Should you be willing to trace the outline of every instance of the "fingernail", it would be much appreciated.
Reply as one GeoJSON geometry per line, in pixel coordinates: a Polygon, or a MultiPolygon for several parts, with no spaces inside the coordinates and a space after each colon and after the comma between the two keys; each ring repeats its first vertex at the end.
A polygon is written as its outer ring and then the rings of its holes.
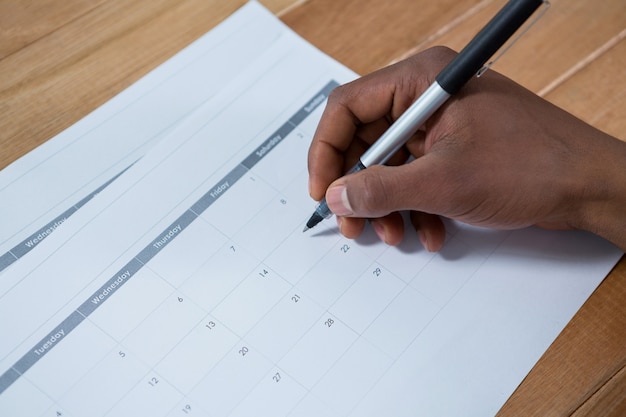
{"type": "Polygon", "coordinates": [[[386,243],[385,232],[385,230],[381,223],[375,220],[371,220],[370,223],[378,237],[384,242],[386,243]]]}
{"type": "Polygon", "coordinates": [[[348,216],[354,214],[348,200],[347,195],[347,191],[345,186],[340,184],[332,187],[327,190],[326,195],[326,201],[329,207],[334,214],[338,216],[348,216]]]}
{"type": "Polygon", "coordinates": [[[429,241],[427,233],[422,230],[419,230],[418,233],[418,237],[421,243],[426,250],[430,252],[431,251],[429,247],[429,241]]]}

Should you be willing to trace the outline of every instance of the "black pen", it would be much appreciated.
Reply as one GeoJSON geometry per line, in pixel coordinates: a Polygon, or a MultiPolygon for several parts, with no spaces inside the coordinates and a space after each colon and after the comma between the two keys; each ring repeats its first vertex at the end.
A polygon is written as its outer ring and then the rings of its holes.
{"type": "MultiPolygon", "coordinates": [[[[475,75],[482,71],[485,64],[527,20],[543,4],[549,5],[546,0],[510,0],[452,61],[441,71],[434,82],[390,127],[361,157],[359,162],[345,175],[363,170],[372,165],[383,164],[398,150],[402,147],[415,132],[453,95],[475,75]]],[[[307,222],[303,231],[306,231],[332,215],[324,198],[307,222]]]]}

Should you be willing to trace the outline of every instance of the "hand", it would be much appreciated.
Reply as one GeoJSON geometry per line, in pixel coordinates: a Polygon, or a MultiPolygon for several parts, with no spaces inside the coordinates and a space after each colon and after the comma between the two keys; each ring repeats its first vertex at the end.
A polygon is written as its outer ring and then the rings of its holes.
{"type": "Polygon", "coordinates": [[[439,71],[453,58],[454,52],[439,46],[340,87],[331,94],[309,150],[309,192],[318,201],[325,195],[330,208],[337,217],[340,230],[346,237],[357,238],[369,218],[376,233],[388,244],[398,244],[403,238],[402,210],[409,210],[411,221],[425,247],[435,252],[444,244],[445,228],[438,215],[476,225],[502,229],[522,228],[533,225],[554,229],[578,228],[592,231],[626,248],[626,144],[599,131],[499,74],[490,70],[479,78],[474,78],[430,119],[385,166],[377,166],[343,177],[369,145],[379,137],[434,80],[439,71]]]}

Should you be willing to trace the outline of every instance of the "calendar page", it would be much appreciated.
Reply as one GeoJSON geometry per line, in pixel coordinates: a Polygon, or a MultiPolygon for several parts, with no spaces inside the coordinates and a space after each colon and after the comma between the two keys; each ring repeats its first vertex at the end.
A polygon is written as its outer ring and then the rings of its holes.
{"type": "Polygon", "coordinates": [[[140,158],[186,116],[216,94],[246,68],[249,62],[256,60],[281,36],[289,30],[258,4],[252,4],[241,9],[228,19],[181,51],[118,95],[75,124],[7,167],[0,171],[0,267],[0,273],[27,255],[43,240],[53,232],[85,204],[140,158]]]}
{"type": "MultiPolygon", "coordinates": [[[[575,232],[557,233],[532,229],[500,233],[447,221],[448,241],[440,253],[425,252],[412,232],[398,248],[380,243],[369,228],[356,242],[342,237],[331,220],[303,234],[302,229],[314,206],[307,192],[306,152],[331,89],[355,75],[280,26],[280,36],[217,93],[177,126],[169,135],[71,218],[26,258],[4,272],[0,282],[0,416],[161,416],[165,417],[280,416],[405,416],[494,415],[569,320],[622,255],[615,247],[591,235],[575,232]]],[[[254,2],[249,7],[273,29],[279,24],[254,2]]]]}

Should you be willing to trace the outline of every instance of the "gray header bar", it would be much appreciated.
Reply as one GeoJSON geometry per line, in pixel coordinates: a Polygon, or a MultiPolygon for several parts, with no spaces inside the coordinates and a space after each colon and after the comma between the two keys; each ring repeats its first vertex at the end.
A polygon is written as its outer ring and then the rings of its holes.
{"type": "Polygon", "coordinates": [[[102,286],[95,292],[76,310],[78,312],[85,317],[89,316],[94,311],[121,287],[125,283],[141,269],[144,265],[136,258],[134,258],[129,262],[102,286]]]}
{"type": "Polygon", "coordinates": [[[244,165],[239,164],[215,185],[194,204],[190,209],[194,213],[199,216],[201,214],[211,205],[224,193],[242,177],[249,170],[244,165]]]}
{"type": "Polygon", "coordinates": [[[27,238],[11,249],[11,250],[0,257],[0,272],[5,269],[14,262],[29,252],[58,227],[63,223],[80,208],[92,199],[117,178],[134,164],[133,163],[78,202],[27,238]]]}
{"type": "MultiPolygon", "coordinates": [[[[327,98],[330,91],[338,85],[336,81],[331,81],[284,124],[247,157],[206,193],[174,222],[94,293],[76,310],[65,319],[52,331],[11,367],[0,376],[0,394],[16,381],[19,377],[55,346],[87,317],[92,313],[127,282],[150,260],[169,244],[205,210],[214,202],[223,195],[252,167],[272,150],[327,98]]],[[[83,204],[114,180],[116,176],[85,199],[83,204]]]]}
{"type": "Polygon", "coordinates": [[[46,336],[41,340],[26,354],[22,358],[16,362],[12,368],[20,374],[23,374],[39,360],[44,356],[85,319],[86,318],[76,311],[75,311],[46,336]]]}

